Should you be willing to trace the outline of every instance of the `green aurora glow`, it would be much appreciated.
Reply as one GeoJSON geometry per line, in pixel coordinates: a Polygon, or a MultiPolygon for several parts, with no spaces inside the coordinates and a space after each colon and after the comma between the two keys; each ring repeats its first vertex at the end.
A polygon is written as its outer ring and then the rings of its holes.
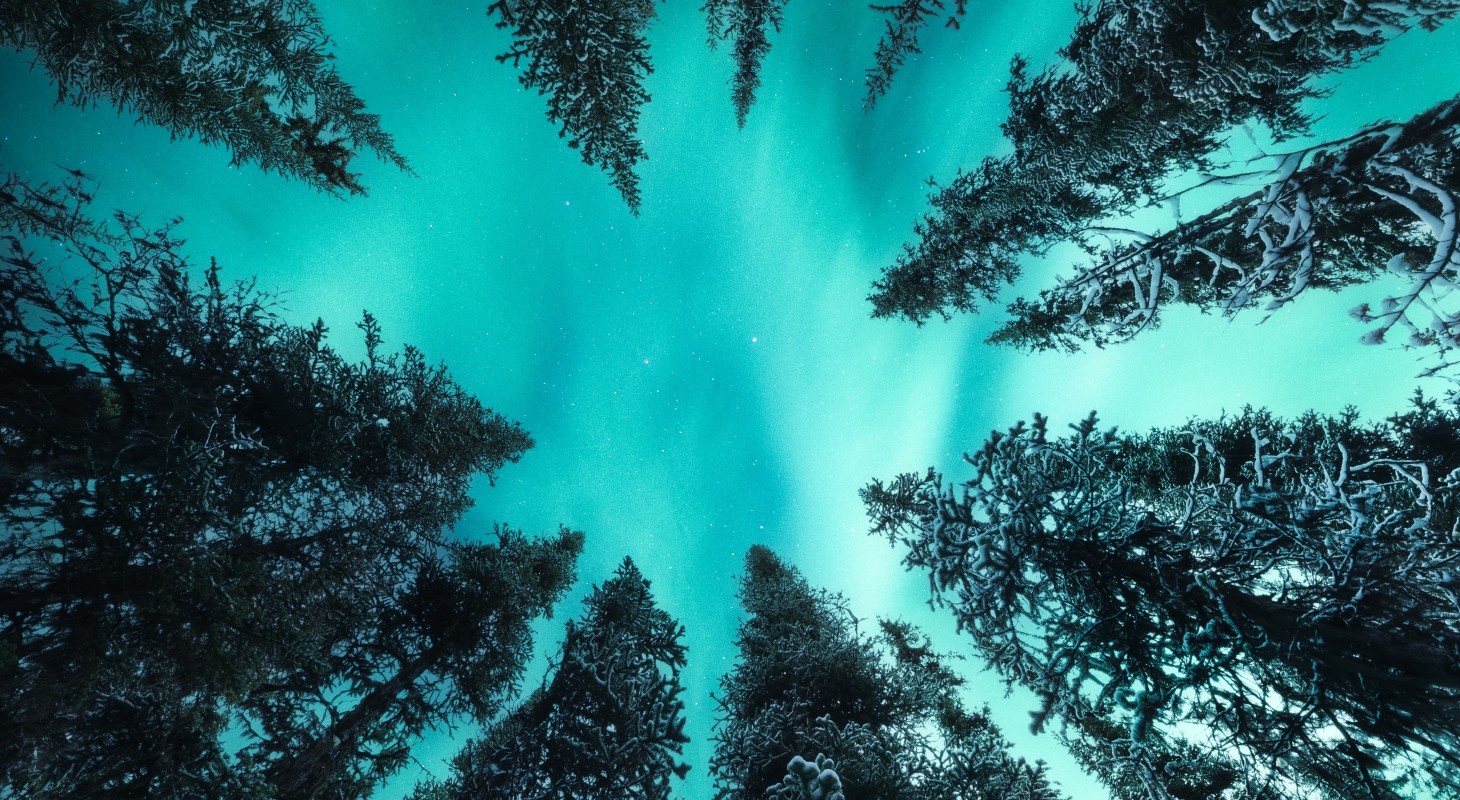
{"type": "MultiPolygon", "coordinates": [[[[483,2],[369,4],[339,1],[320,4],[343,74],[390,130],[419,175],[366,164],[367,197],[340,201],[250,167],[230,168],[225,151],[182,141],[109,110],[53,106],[55,90],[21,53],[0,56],[0,162],[28,179],[55,180],[58,164],[83,168],[99,181],[98,207],[142,212],[155,223],[179,214],[196,264],[216,256],[226,275],[280,291],[291,321],[323,318],[346,353],[356,347],[353,325],[366,307],[381,320],[389,346],[414,343],[496,410],[523,423],[538,445],[493,488],[483,484],[462,533],[476,536],[498,520],[535,532],[565,524],[588,533],[577,592],[539,632],[539,651],[550,652],[582,594],[630,554],[653,582],[659,604],[687,625],[691,774],[682,795],[705,798],[715,682],[734,658],[735,578],[749,544],[767,543],[819,585],[846,593],[864,620],[888,614],[924,624],[946,649],[967,651],[947,619],[927,611],[925,577],[903,573],[897,552],[869,536],[856,490],[870,479],[940,464],[956,479],[959,453],[1037,409],[1060,427],[1098,408],[1105,422],[1136,430],[1259,403],[1284,414],[1355,406],[1374,417],[1401,409],[1420,367],[1405,352],[1359,346],[1360,329],[1342,310],[1384,292],[1377,283],[1340,296],[1311,294],[1267,323],[1170,313],[1165,327],[1128,346],[1069,357],[996,351],[981,344],[997,315],[926,325],[869,320],[868,285],[893,259],[923,207],[927,176],[948,177],[1000,148],[1007,63],[1017,51],[1042,64],[1069,35],[1075,12],[1058,3],[973,3],[962,31],[928,30],[923,55],[909,64],[874,113],[861,111],[862,79],[882,24],[861,2],[793,0],[763,70],[764,87],[743,131],[736,128],[729,98],[730,57],[707,50],[697,3],[666,3],[650,35],[656,67],[640,128],[651,158],[642,165],[643,216],[633,219],[601,173],[580,163],[543,118],[543,101],[492,59],[508,40],[486,20],[483,2]]],[[[1371,63],[1336,80],[1318,134],[1337,134],[1382,117],[1407,116],[1454,92],[1460,59],[1460,25],[1402,37],[1371,63]]],[[[1104,796],[1050,737],[1027,734],[1031,696],[1005,697],[995,678],[967,661],[974,699],[988,704],[1023,756],[1044,758],[1071,797],[1104,796]]],[[[417,749],[424,770],[439,772],[456,747],[444,732],[417,749]]],[[[1026,289],[1071,260],[1058,253],[1028,267],[1026,289]]],[[[418,775],[398,777],[380,796],[399,797],[418,775]]]]}

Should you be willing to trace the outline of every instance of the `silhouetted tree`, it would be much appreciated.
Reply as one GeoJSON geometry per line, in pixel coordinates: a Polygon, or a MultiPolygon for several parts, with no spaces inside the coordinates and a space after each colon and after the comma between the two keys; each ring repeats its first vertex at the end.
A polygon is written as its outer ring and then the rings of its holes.
{"type": "Polygon", "coordinates": [[[488,13],[497,17],[498,27],[511,30],[514,39],[511,49],[496,59],[522,69],[521,84],[548,97],[548,119],[559,126],[559,136],[580,152],[583,162],[605,170],[633,213],[637,215],[641,198],[634,166],[647,155],[637,130],[640,107],[651,98],[642,84],[652,69],[644,33],[655,17],[654,0],[499,0],[489,6],[488,13]]]}
{"type": "Polygon", "coordinates": [[[654,604],[649,583],[627,558],[613,577],[589,594],[581,622],[569,622],[559,660],[546,681],[527,701],[463,749],[453,762],[453,773],[445,783],[418,788],[418,799],[510,798],[514,800],[615,800],[622,798],[669,800],[672,775],[683,778],[690,767],[677,759],[686,740],[679,674],[684,665],[683,627],[654,604]]]}
{"type": "Polygon", "coordinates": [[[721,42],[730,41],[736,72],[732,82],[732,96],[737,124],[742,128],[761,82],[760,72],[763,59],[770,49],[769,34],[773,30],[779,33],[787,0],[706,0],[703,9],[707,17],[710,45],[713,50],[721,42]]]}
{"type": "Polygon", "coordinates": [[[170,225],[151,231],[123,213],[108,225],[88,218],[84,183],[34,187],[12,177],[0,191],[0,510],[7,532],[0,556],[0,794],[34,797],[117,796],[226,796],[247,790],[280,797],[357,796],[396,765],[414,732],[506,688],[522,662],[526,620],[543,612],[568,583],[579,537],[565,532],[539,545],[506,535],[495,546],[447,544],[444,534],[468,508],[470,483],[517,459],[532,441],[517,425],[490,411],[414,349],[386,356],[377,323],[365,315],[363,361],[351,362],[327,346],[325,326],[289,326],[250,285],[225,286],[215,265],[197,280],[170,225]],[[256,734],[255,745],[224,748],[241,726],[256,734]],[[315,721],[287,733],[282,710],[315,721]],[[370,743],[371,731],[389,733],[389,744],[370,743]],[[453,610],[446,630],[432,628],[447,612],[453,610]]]}
{"type": "Polygon", "coordinates": [[[35,53],[35,59],[57,85],[59,100],[86,107],[103,100],[181,137],[195,136],[207,144],[220,143],[231,152],[233,164],[252,163],[332,192],[365,193],[349,164],[359,150],[369,150],[401,169],[409,169],[388,135],[332,67],[328,39],[312,2],[305,0],[249,0],[245,2],[150,2],[142,0],[5,0],[0,3],[0,44],[35,53]]]}
{"type": "Polygon", "coordinates": [[[864,102],[864,109],[871,110],[879,98],[887,93],[896,74],[910,56],[921,52],[918,38],[923,28],[928,25],[931,19],[947,12],[945,27],[960,28],[959,18],[966,15],[968,0],[953,0],[954,6],[948,10],[945,0],[904,0],[892,5],[870,5],[871,9],[887,16],[885,33],[878,43],[874,56],[874,67],[867,71],[866,80],[867,92],[864,102]]]}
{"type": "Polygon", "coordinates": [[[1067,239],[1079,240],[1103,217],[1125,213],[1152,196],[1173,171],[1214,168],[1209,156],[1231,129],[1250,120],[1264,123],[1279,139],[1303,132],[1308,121],[1299,103],[1316,95],[1311,79],[1352,65],[1409,27],[1433,28],[1460,10],[1457,2],[1352,3],[1336,0],[1276,4],[1261,0],[1216,4],[1188,1],[1108,0],[1085,8],[1071,44],[1061,51],[1066,62],[1031,78],[1025,60],[1016,58],[1010,84],[1011,114],[1003,129],[1015,148],[1011,157],[989,159],[940,188],[929,198],[933,208],[915,228],[915,240],[874,285],[874,317],[901,316],[921,324],[932,316],[973,311],[1019,274],[1019,260],[1067,239]]]}
{"type": "Polygon", "coordinates": [[[955,694],[962,681],[914,628],[901,622],[883,622],[880,638],[858,633],[842,597],[811,588],[800,574],[761,545],[750,549],[739,595],[749,615],[742,625],[738,641],[740,657],[731,673],[722,678],[715,752],[711,766],[720,800],[763,798],[831,800],[840,792],[846,797],[874,799],[959,798],[986,800],[1017,797],[1050,800],[1058,797],[1044,776],[1042,765],[1029,765],[1008,755],[1008,744],[984,714],[966,712],[955,694]],[[941,748],[928,735],[928,726],[935,726],[945,742],[941,748]]]}
{"type": "Polygon", "coordinates": [[[1272,157],[1269,170],[1248,170],[1243,182],[1259,176],[1267,185],[1158,235],[1107,228],[1112,238],[1134,239],[1093,251],[1095,262],[1041,293],[1038,301],[1018,300],[1010,307],[1011,318],[989,340],[1034,349],[1075,349],[1087,342],[1099,346],[1124,340],[1159,324],[1162,307],[1173,302],[1229,315],[1259,305],[1272,314],[1309,289],[1334,289],[1395,274],[1410,283],[1400,294],[1354,309],[1355,318],[1374,325],[1362,341],[1379,344],[1395,326],[1408,335],[1408,345],[1448,352],[1460,344],[1460,311],[1448,300],[1449,285],[1460,277],[1460,256],[1453,217],[1460,174],[1460,99],[1451,99],[1405,122],[1374,125],[1342,140],[1272,157]]]}
{"type": "Polygon", "coordinates": [[[423,562],[396,593],[375,599],[369,620],[330,653],[281,676],[281,681],[257,686],[240,705],[257,742],[243,750],[244,763],[261,771],[278,798],[363,797],[380,781],[409,763],[410,746],[425,729],[464,716],[478,721],[496,717],[532,652],[530,622],[544,615],[574,579],[574,563],[582,545],[582,535],[564,530],[555,538],[536,543],[511,530],[499,529],[495,545],[451,544],[423,562]]]}
{"type": "MultiPolygon", "coordinates": [[[[1363,425],[1351,413],[1337,418],[1307,415],[1289,423],[1250,409],[1240,415],[1132,437],[1099,431],[1093,414],[1065,438],[1050,437],[1044,417],[994,436],[968,458],[975,477],[960,486],[946,486],[936,471],[871,484],[863,493],[877,532],[908,548],[907,566],[928,571],[936,602],[952,609],[985,658],[1010,683],[1021,683],[1042,697],[1036,726],[1053,717],[1081,727],[1137,777],[1170,777],[1160,760],[1182,755],[1187,773],[1209,781],[1235,766],[1250,790],[1238,796],[1300,797],[1313,788],[1334,797],[1403,797],[1405,782],[1434,793],[1460,763],[1453,721],[1460,712],[1460,588],[1453,566],[1460,557],[1454,499],[1460,484],[1454,454],[1432,460],[1400,418],[1385,425],[1363,425]],[[1174,738],[1191,729],[1206,735],[1183,744],[1174,738]]],[[[1460,413],[1427,409],[1425,428],[1460,425],[1460,413]]],[[[1169,783],[1153,797],[1184,795],[1169,783]]]]}

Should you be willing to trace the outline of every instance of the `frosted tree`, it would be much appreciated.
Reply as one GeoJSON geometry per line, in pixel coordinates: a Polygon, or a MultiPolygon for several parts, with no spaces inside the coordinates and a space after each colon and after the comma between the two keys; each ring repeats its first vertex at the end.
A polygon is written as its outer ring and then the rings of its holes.
{"type": "Polygon", "coordinates": [[[358,152],[366,149],[402,169],[409,169],[388,135],[332,66],[328,38],[310,0],[250,0],[246,2],[157,2],[138,0],[7,0],[0,2],[0,44],[35,53],[35,61],[57,85],[58,100],[89,107],[102,100],[178,136],[226,146],[234,164],[251,163],[331,192],[365,193],[350,163],[358,152]]]}
{"type": "Polygon", "coordinates": [[[761,81],[760,77],[761,65],[770,48],[769,36],[772,31],[780,32],[786,0],[706,0],[703,9],[706,15],[709,33],[709,44],[713,50],[722,42],[730,42],[731,52],[736,68],[732,82],[732,99],[738,126],[743,127],[761,81]]]}
{"type": "Polygon", "coordinates": [[[1030,765],[1009,755],[1008,744],[984,714],[966,711],[955,694],[962,681],[914,628],[901,622],[883,621],[879,638],[858,632],[841,596],[811,588],[802,576],[761,545],[751,548],[739,594],[748,614],[737,641],[741,654],[732,672],[722,678],[712,771],[720,800],[763,798],[794,800],[853,798],[915,800],[942,798],[989,800],[1018,797],[1052,800],[1058,796],[1045,777],[1042,765],[1030,765]],[[936,729],[941,740],[929,737],[928,729],[936,729]]]}
{"type": "Polygon", "coordinates": [[[1093,249],[1093,262],[1039,295],[1038,301],[1017,300],[1010,309],[1012,319],[989,339],[1032,349],[1076,349],[1085,342],[1099,346],[1128,339],[1159,324],[1162,308],[1172,302],[1230,315],[1255,306],[1273,314],[1309,289],[1328,289],[1397,277],[1404,283],[1397,294],[1355,308],[1352,316],[1372,326],[1362,341],[1379,344],[1396,328],[1410,346],[1431,348],[1442,355],[1431,371],[1447,366],[1442,356],[1460,344],[1460,306],[1456,306],[1453,286],[1460,277],[1460,250],[1457,246],[1455,185],[1460,169],[1460,99],[1451,99],[1405,122],[1373,125],[1345,139],[1264,158],[1244,173],[1224,180],[1259,185],[1258,189],[1158,235],[1106,227],[1114,244],[1093,249]]]}
{"type": "Polygon", "coordinates": [[[1288,423],[1258,411],[1135,436],[1100,430],[1093,414],[1062,439],[1051,436],[1044,417],[993,436],[966,458],[974,475],[962,485],[946,485],[936,471],[871,484],[863,491],[876,532],[907,548],[906,565],[927,572],[935,603],[950,608],[986,660],[1010,683],[1022,684],[1042,698],[1033,726],[1057,719],[1078,729],[1156,797],[1180,797],[1160,761],[1178,755],[1188,776],[1233,765],[1243,780],[1236,796],[1301,797],[1318,790],[1334,797],[1398,798],[1407,791],[1450,792],[1460,757],[1453,721],[1460,712],[1460,551],[1456,496],[1460,491],[1460,455],[1434,446],[1453,439],[1460,413],[1430,404],[1382,425],[1362,425],[1352,413],[1337,418],[1308,415],[1288,423]],[[1188,731],[1206,732],[1201,738],[1178,741],[1188,731]]]}
{"type": "Polygon", "coordinates": [[[1061,51],[1064,62],[1032,76],[1024,59],[1015,59],[1010,86],[1011,114],[1003,129],[1014,147],[1012,156],[987,160],[937,189],[930,199],[932,210],[915,226],[915,239],[873,287],[874,317],[900,316],[921,323],[933,316],[973,311],[1019,274],[1019,260],[1066,240],[1082,238],[1101,218],[1125,213],[1155,193],[1165,178],[1179,170],[1215,168],[1210,156],[1232,129],[1247,122],[1264,123],[1279,139],[1303,132],[1307,122],[1299,103],[1316,95],[1309,81],[1362,60],[1405,29],[1435,27],[1460,10],[1455,0],[1377,3],[1322,0],[1300,3],[1271,3],[1261,0],[1219,4],[1146,0],[1107,0],[1085,8],[1071,44],[1061,51]]]}
{"type": "Polygon", "coordinates": [[[488,729],[484,736],[468,744],[453,762],[452,774],[445,783],[420,786],[415,796],[420,799],[497,798],[516,800],[615,800],[622,798],[669,800],[672,776],[683,778],[689,767],[677,758],[687,740],[679,674],[685,664],[682,626],[655,605],[648,582],[627,558],[616,573],[588,596],[581,621],[568,623],[563,649],[548,679],[523,704],[488,729]]]}
{"type": "Polygon", "coordinates": [[[558,135],[579,152],[584,163],[604,169],[632,212],[637,215],[641,199],[635,165],[648,156],[638,133],[639,108],[651,98],[642,84],[652,69],[645,32],[656,16],[653,0],[499,0],[488,7],[488,14],[496,17],[498,27],[510,30],[514,40],[510,50],[496,59],[522,70],[519,80],[523,86],[548,97],[547,119],[559,127],[558,135]]]}
{"type": "Polygon", "coordinates": [[[951,8],[942,0],[903,0],[892,5],[871,5],[871,9],[885,15],[885,31],[874,52],[874,65],[866,74],[867,93],[864,100],[864,109],[871,111],[878,99],[887,93],[897,72],[912,55],[920,53],[919,35],[932,20],[946,13],[945,27],[960,28],[960,18],[966,16],[968,0],[954,0],[951,8]]]}
{"type": "Polygon", "coordinates": [[[10,177],[0,187],[0,455],[0,687],[0,795],[67,798],[81,796],[359,796],[403,763],[416,733],[466,710],[476,712],[512,683],[524,659],[528,620],[542,614],[567,585],[582,536],[567,532],[537,542],[506,534],[496,545],[447,545],[442,539],[470,505],[469,487],[520,457],[532,441],[517,425],[490,411],[417,351],[385,352],[379,325],[366,314],[362,360],[346,359],[330,347],[324,324],[298,327],[281,321],[269,296],[191,266],[171,225],[152,230],[124,213],[108,224],[90,218],[84,180],[47,188],[10,177]]]}

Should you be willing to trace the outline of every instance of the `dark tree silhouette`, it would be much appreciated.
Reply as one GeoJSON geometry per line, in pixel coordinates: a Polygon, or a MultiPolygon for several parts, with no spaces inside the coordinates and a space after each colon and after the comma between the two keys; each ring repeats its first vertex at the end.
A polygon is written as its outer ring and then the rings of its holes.
{"type": "Polygon", "coordinates": [[[635,165],[648,156],[638,133],[639,108],[651,98],[642,84],[652,69],[644,33],[655,17],[654,0],[497,0],[487,10],[498,19],[498,27],[511,30],[514,39],[511,49],[496,59],[522,69],[521,84],[548,97],[548,119],[559,126],[559,136],[580,153],[584,163],[604,169],[630,209],[637,216],[641,199],[635,165]]]}
{"type": "Polygon", "coordinates": [[[838,795],[869,800],[1006,799],[1056,800],[1059,796],[1045,778],[1042,765],[1030,765],[1009,755],[1007,743],[985,714],[966,711],[955,694],[961,680],[915,629],[904,623],[884,621],[880,638],[858,632],[841,596],[811,588],[802,576],[761,545],[750,549],[739,594],[748,614],[737,641],[741,654],[732,672],[722,679],[715,753],[711,766],[720,800],[775,798],[782,800],[833,800],[838,795]],[[944,743],[939,748],[927,734],[930,725],[938,730],[944,743]]]}
{"type": "Polygon", "coordinates": [[[252,163],[330,192],[365,193],[350,165],[358,151],[368,150],[405,171],[409,168],[388,135],[332,67],[328,39],[310,0],[249,0],[245,2],[158,3],[135,0],[5,0],[0,3],[0,44],[35,53],[35,60],[58,86],[58,100],[86,107],[103,100],[169,130],[175,137],[193,137],[228,148],[234,164],[252,163]]]}
{"type": "Polygon", "coordinates": [[[900,316],[921,324],[933,316],[974,311],[1019,274],[1019,260],[1067,239],[1080,240],[1101,218],[1124,213],[1154,196],[1163,180],[1177,170],[1214,169],[1210,154],[1236,125],[1260,121],[1281,139],[1305,131],[1307,120],[1299,103],[1316,95],[1310,80],[1357,63],[1402,31],[1415,27],[1433,28],[1460,10],[1456,2],[1352,3],[1336,0],[1275,4],[1261,0],[1216,4],[1190,1],[1107,0],[1085,8],[1071,44],[1061,51],[1066,63],[1030,77],[1025,61],[1016,58],[1010,84],[1011,114],[1003,129],[1015,148],[1012,156],[987,160],[937,189],[930,199],[933,209],[915,226],[915,240],[874,285],[874,317],[900,316]]]}
{"type": "Polygon", "coordinates": [[[363,361],[351,362],[328,347],[322,322],[303,329],[281,321],[268,298],[246,285],[226,286],[214,265],[197,280],[170,225],[151,231],[126,214],[104,224],[88,217],[84,182],[36,188],[12,176],[0,188],[0,506],[7,532],[0,556],[0,793],[31,797],[118,796],[185,797],[255,792],[278,797],[358,796],[399,765],[414,733],[465,709],[476,711],[509,685],[525,657],[526,621],[542,613],[568,584],[581,536],[566,532],[538,544],[504,532],[495,545],[450,544],[445,534],[469,505],[470,483],[517,459],[532,441],[517,425],[492,412],[414,349],[387,356],[377,323],[365,315],[363,361]]]}
{"type": "Polygon", "coordinates": [[[763,60],[770,49],[769,35],[772,30],[779,32],[787,0],[706,0],[703,9],[707,17],[710,48],[716,48],[720,42],[731,41],[731,53],[736,65],[736,73],[732,80],[732,99],[738,126],[743,127],[761,82],[760,73],[763,60]]]}
{"type": "Polygon", "coordinates": [[[1233,764],[1249,787],[1237,796],[1301,797],[1314,788],[1335,797],[1398,798],[1408,791],[1443,793],[1460,766],[1460,746],[1452,721],[1460,714],[1460,623],[1456,497],[1460,490],[1460,457],[1433,453],[1434,429],[1460,425],[1460,409],[1422,405],[1384,425],[1362,425],[1352,413],[1337,418],[1308,415],[1288,423],[1260,411],[1134,436],[1099,431],[1093,414],[1065,438],[1050,437],[1044,417],[994,436],[968,458],[975,476],[960,486],[945,485],[936,471],[872,484],[863,493],[877,532],[908,548],[907,566],[927,570],[936,602],[952,609],[985,658],[1009,682],[1023,684],[1044,698],[1035,723],[1061,718],[1105,746],[1111,765],[1157,789],[1151,796],[1183,796],[1160,761],[1178,755],[1185,774],[1210,781],[1233,764]],[[1184,743],[1172,738],[1192,729],[1207,734],[1184,743]]]}
{"type": "Polygon", "coordinates": [[[622,798],[669,800],[672,776],[683,778],[690,767],[677,758],[687,740],[679,674],[686,661],[682,626],[655,605],[648,582],[627,558],[614,575],[588,595],[582,620],[568,623],[563,649],[548,679],[527,701],[463,749],[453,762],[453,772],[446,782],[417,788],[418,800],[458,800],[466,798],[511,798],[515,800],[615,800],[622,798]]]}
{"type": "Polygon", "coordinates": [[[243,750],[244,763],[261,771],[278,797],[365,797],[376,784],[409,763],[410,746],[427,727],[444,724],[462,715],[481,721],[497,716],[531,654],[531,621],[550,614],[551,606],[574,579],[574,563],[583,543],[581,535],[564,530],[554,539],[536,543],[511,530],[500,529],[494,545],[451,544],[421,564],[394,595],[376,598],[370,620],[333,652],[282,676],[282,681],[258,686],[241,706],[258,742],[243,750]]]}
{"type": "Polygon", "coordinates": [[[1159,324],[1162,307],[1173,302],[1229,315],[1260,305],[1270,315],[1310,289],[1335,289],[1396,274],[1409,283],[1397,294],[1353,310],[1357,320],[1374,325],[1362,341],[1379,344],[1395,327],[1407,335],[1408,345],[1438,350],[1442,358],[1432,372],[1449,365],[1442,357],[1460,343],[1460,311],[1448,298],[1450,284],[1460,278],[1460,256],[1453,219],[1460,176],[1460,99],[1451,99],[1405,122],[1374,125],[1342,140],[1265,158],[1270,166],[1251,169],[1237,179],[1266,185],[1159,235],[1107,228],[1113,239],[1134,240],[1094,250],[1094,262],[1041,293],[1037,302],[1020,299],[1010,306],[1011,319],[990,337],[990,342],[1034,349],[1075,350],[1087,342],[1099,346],[1128,339],[1159,324]]]}
{"type": "Polygon", "coordinates": [[[968,0],[953,0],[952,9],[948,8],[945,0],[903,0],[893,5],[871,5],[870,9],[886,15],[884,36],[879,40],[874,56],[874,65],[866,74],[867,93],[864,102],[864,109],[871,111],[878,99],[887,93],[897,72],[911,56],[920,52],[919,35],[932,19],[947,13],[945,27],[960,28],[960,18],[966,16],[968,0]]]}

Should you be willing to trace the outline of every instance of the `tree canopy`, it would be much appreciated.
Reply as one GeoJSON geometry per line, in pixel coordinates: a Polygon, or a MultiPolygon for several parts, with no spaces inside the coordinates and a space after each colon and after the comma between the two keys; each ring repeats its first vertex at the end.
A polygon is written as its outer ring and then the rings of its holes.
{"type": "Polygon", "coordinates": [[[935,602],[952,610],[983,656],[1008,682],[1026,686],[1042,698],[1035,725],[1061,719],[1089,741],[1105,741],[1108,775],[1136,775],[1156,797],[1183,795],[1167,783],[1173,774],[1211,778],[1235,764],[1243,786],[1225,777],[1235,796],[1302,797],[1312,789],[1333,797],[1386,798],[1454,789],[1460,757],[1453,721],[1460,712],[1460,616],[1454,565],[1460,557],[1460,453],[1452,445],[1460,407],[1418,397],[1414,409],[1383,424],[1363,424],[1352,412],[1335,418],[1311,414],[1287,422],[1258,410],[1134,436],[1099,430],[1094,414],[1058,439],[1042,416],[991,437],[967,458],[974,477],[949,486],[936,471],[870,484],[863,492],[876,532],[905,547],[908,568],[927,571],[935,602]],[[1206,732],[1182,743],[1183,731],[1206,732]]]}
{"type": "Polygon", "coordinates": [[[915,227],[915,239],[873,287],[874,317],[900,316],[920,324],[933,316],[973,311],[1019,275],[1021,258],[1041,254],[1060,241],[1079,241],[1103,218],[1126,213],[1145,200],[1155,200],[1163,180],[1178,170],[1214,169],[1211,154],[1231,130],[1244,123],[1261,122],[1280,140],[1306,131],[1308,120],[1300,102],[1318,95],[1311,80],[1354,64],[1406,29],[1433,28],[1460,10],[1460,4],[1416,2],[1374,4],[1319,0],[1300,4],[1169,2],[1150,0],[1106,0],[1086,7],[1061,63],[1031,77],[1025,60],[1015,59],[1009,86],[1011,114],[1003,129],[1013,145],[1013,155],[986,160],[937,189],[930,199],[932,210],[915,227]]]}
{"type": "Polygon", "coordinates": [[[749,551],[739,593],[747,613],[737,643],[741,654],[732,671],[721,680],[715,751],[711,764],[719,800],[774,798],[785,800],[832,800],[839,795],[870,800],[957,798],[968,800],[1036,799],[1055,800],[1060,796],[1045,778],[1042,764],[1030,765],[1008,754],[1008,743],[983,713],[966,711],[956,693],[962,681],[916,629],[906,623],[884,621],[878,638],[859,632],[841,596],[812,588],[803,577],[767,548],[757,545],[749,551]],[[931,726],[939,731],[941,746],[927,732],[931,726]]]}
{"type": "Polygon", "coordinates": [[[737,68],[732,81],[732,98],[737,124],[743,128],[760,83],[760,71],[763,60],[770,49],[769,33],[780,30],[787,0],[706,0],[703,9],[706,15],[709,33],[709,45],[713,48],[726,41],[731,42],[731,54],[737,68]]]}
{"type": "Polygon", "coordinates": [[[389,136],[333,67],[328,37],[310,0],[250,0],[246,2],[157,3],[122,0],[7,0],[0,2],[0,44],[35,53],[36,61],[57,85],[57,99],[86,107],[103,100],[169,130],[176,137],[191,137],[228,148],[234,164],[252,163],[327,191],[365,193],[350,165],[357,152],[368,150],[405,171],[409,168],[389,136]]]}
{"type": "Polygon", "coordinates": [[[920,53],[919,34],[935,18],[947,12],[944,26],[956,29],[961,25],[960,18],[966,16],[968,0],[954,0],[951,8],[947,6],[946,0],[902,0],[892,5],[871,5],[871,9],[886,16],[884,33],[879,41],[874,54],[874,66],[867,71],[865,80],[867,91],[864,101],[864,109],[870,111],[878,99],[887,93],[897,72],[913,54],[920,53]]]}
{"type": "Polygon", "coordinates": [[[621,798],[669,800],[672,777],[683,778],[690,767],[677,758],[687,740],[679,674],[685,664],[682,626],[654,604],[649,583],[627,558],[611,578],[589,593],[581,621],[569,623],[557,662],[541,688],[463,749],[453,762],[452,774],[445,783],[419,787],[415,796],[423,800],[475,798],[614,800],[621,798]]]}
{"type": "Polygon", "coordinates": [[[499,527],[493,543],[462,543],[448,533],[469,505],[469,483],[517,459],[532,443],[519,426],[490,411],[414,349],[386,355],[376,321],[364,316],[364,360],[351,362],[330,348],[323,323],[298,328],[281,320],[271,299],[246,284],[226,286],[216,265],[195,276],[171,224],[153,229],[120,212],[110,223],[90,219],[85,184],[80,178],[62,187],[33,186],[11,176],[0,191],[5,250],[0,256],[0,444],[0,508],[8,533],[0,553],[0,765],[0,785],[28,797],[91,795],[357,797],[406,763],[409,747],[421,730],[462,713],[491,716],[530,654],[530,626],[570,584],[582,536],[568,530],[538,541],[499,527]]]}
{"type": "Polygon", "coordinates": [[[654,0],[498,0],[488,7],[488,14],[497,17],[499,27],[512,31],[512,47],[496,59],[522,70],[521,84],[549,98],[547,116],[571,148],[578,150],[584,163],[604,169],[632,212],[637,215],[641,199],[635,165],[648,156],[638,135],[638,111],[650,98],[642,83],[652,69],[645,32],[656,16],[654,0]]]}
{"type": "Polygon", "coordinates": [[[1452,308],[1448,288],[1460,275],[1460,258],[1453,219],[1460,168],[1460,102],[1457,97],[1403,122],[1376,124],[1342,140],[1267,157],[1268,166],[1247,169],[1243,182],[1261,176],[1267,185],[1158,235],[1108,228],[1114,244],[1093,250],[1093,262],[1032,300],[1018,299],[1010,307],[1010,318],[989,340],[1031,349],[1078,349],[1083,343],[1102,345],[1125,340],[1159,325],[1162,308],[1171,301],[1229,315],[1260,305],[1270,315],[1310,289],[1334,289],[1395,274],[1408,284],[1399,293],[1355,308],[1351,316],[1372,326],[1362,341],[1376,345],[1397,328],[1409,346],[1431,349],[1441,356],[1430,372],[1449,366],[1446,354],[1460,344],[1460,309],[1452,308]]]}

